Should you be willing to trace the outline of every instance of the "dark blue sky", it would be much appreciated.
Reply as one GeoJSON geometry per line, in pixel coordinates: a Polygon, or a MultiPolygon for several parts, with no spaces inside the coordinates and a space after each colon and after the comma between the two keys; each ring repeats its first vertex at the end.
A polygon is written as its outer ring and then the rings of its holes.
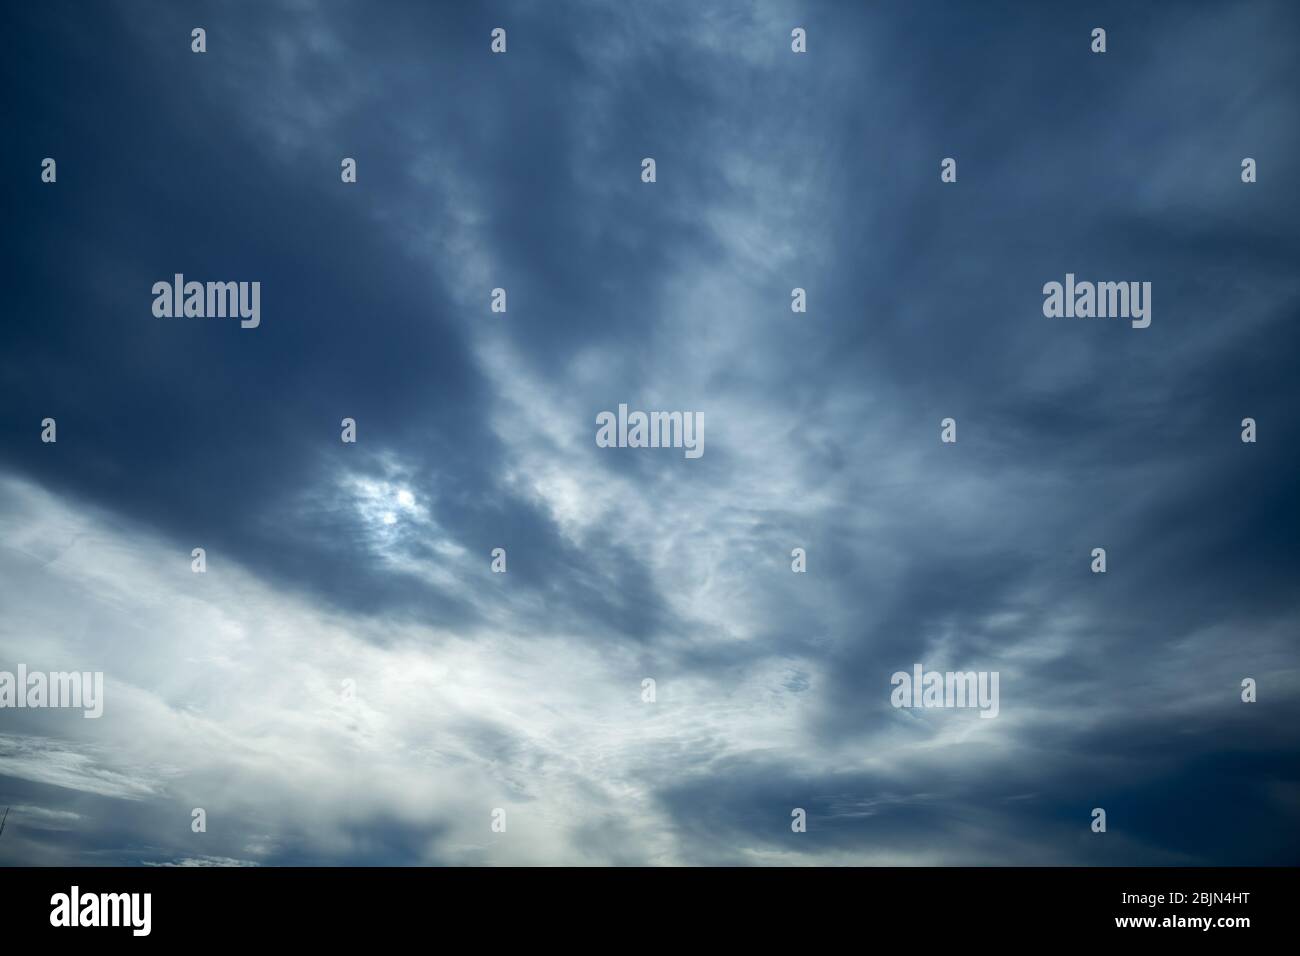
{"type": "Polygon", "coordinates": [[[57,3],[3,10],[5,293],[0,355],[0,667],[105,672],[105,715],[0,709],[0,804],[13,805],[0,862],[1257,864],[1300,863],[1300,568],[1297,187],[1300,7],[1278,3],[57,3]],[[1000,672],[1001,712],[893,709],[889,676],[918,662],[932,669],[1000,672]],[[596,447],[594,416],[619,406],[703,413],[706,454],[596,447]],[[1152,323],[1044,317],[1042,287],[1066,277],[1152,283],[1152,323]],[[261,321],[153,317],[153,282],[187,279],[261,282],[261,321]],[[957,444],[939,442],[940,419],[957,419],[957,444]],[[357,419],[358,443],[339,442],[341,418],[357,419]],[[791,28],[807,29],[808,53],[790,52],[791,28]],[[958,160],[958,182],[939,182],[942,158],[958,160]],[[207,549],[208,573],[190,573],[193,547],[207,549]],[[808,573],[790,573],[793,547],[807,549],[808,573]],[[1092,548],[1107,549],[1107,574],[1090,573],[1092,548]],[[341,158],[357,159],[358,182],[340,182],[341,158]],[[790,832],[793,807],[808,810],[808,833],[790,832]],[[489,52],[492,28],[507,29],[507,53],[489,52]],[[508,312],[489,310],[492,288],[508,289],[508,312]],[[808,312],[791,313],[791,288],[807,289],[808,312]],[[1108,810],[1107,833],[1089,831],[1094,806],[1108,810]],[[1258,161],[1258,183],[1241,182],[1242,157],[1258,161]],[[207,53],[190,52],[191,28],[207,30],[207,53]],[[39,440],[44,417],[58,420],[57,444],[39,440]],[[57,159],[57,183],[40,182],[42,158],[57,159]],[[1244,677],[1258,681],[1258,703],[1239,700],[1244,677]],[[192,808],[207,810],[208,832],[190,832],[192,808]],[[508,550],[508,573],[489,570],[495,547],[508,550]]]}

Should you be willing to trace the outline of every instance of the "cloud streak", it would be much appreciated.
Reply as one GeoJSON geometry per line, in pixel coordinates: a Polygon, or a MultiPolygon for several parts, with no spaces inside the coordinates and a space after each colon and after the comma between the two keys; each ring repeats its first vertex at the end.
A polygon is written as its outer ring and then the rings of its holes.
{"type": "Polygon", "coordinates": [[[45,7],[8,14],[25,42],[0,62],[6,88],[21,90],[5,199],[25,231],[4,268],[12,319],[0,325],[0,663],[106,672],[103,721],[50,710],[0,712],[0,801],[21,806],[4,838],[5,862],[153,864],[1144,864],[1296,863],[1297,562],[1296,198],[1282,170],[1297,149],[1293,8],[1262,1],[1233,8],[1107,5],[1083,19],[1016,5],[670,5],[651,10],[590,4],[365,8],[295,4],[203,10],[209,53],[188,52],[192,14],[166,6],[45,7]],[[1069,273],[1152,282],[1153,325],[1043,318],[1041,287],[1069,273]],[[890,675],[914,665],[1001,673],[1000,715],[890,708],[890,675]],[[261,325],[153,317],[151,283],[174,275],[261,281],[261,325]],[[596,447],[596,413],[619,406],[700,411],[708,421],[707,454],[596,447]],[[41,186],[30,170],[46,154],[59,156],[58,186],[41,186]],[[1087,53],[1092,16],[1106,20],[1112,51],[1087,53]],[[1244,155],[1260,158],[1259,183],[1236,179],[1244,155]],[[788,53],[793,25],[808,28],[809,54],[788,53]],[[509,29],[509,53],[488,53],[490,29],[509,29]],[[1257,445],[1236,439],[1244,415],[1261,423],[1257,445]],[[1112,819],[1104,839],[1087,831],[1094,806],[1112,819]],[[958,157],[959,182],[939,183],[942,157],[958,157]],[[57,445],[37,439],[45,415],[59,419],[57,445]],[[358,159],[357,184],[339,183],[341,157],[358,159]],[[937,440],[945,416],[960,423],[956,446],[937,440]],[[1095,546],[1108,549],[1108,574],[1088,573],[1095,546]],[[1238,699],[1245,676],[1259,681],[1257,705],[1238,699]],[[508,288],[508,312],[489,311],[492,288],[508,288]],[[358,443],[339,442],[341,418],[357,420],[358,443]],[[644,156],[657,158],[658,182],[638,181],[644,156]],[[807,549],[808,574],[791,574],[793,547],[807,549]],[[790,312],[792,288],[807,289],[808,313],[790,312]],[[508,550],[508,574],[489,570],[494,547],[508,550]],[[193,547],[207,550],[208,573],[190,573],[193,547]],[[792,808],[808,810],[808,833],[790,831],[792,808]],[[190,830],[194,807],[208,810],[208,832],[190,830]]]}

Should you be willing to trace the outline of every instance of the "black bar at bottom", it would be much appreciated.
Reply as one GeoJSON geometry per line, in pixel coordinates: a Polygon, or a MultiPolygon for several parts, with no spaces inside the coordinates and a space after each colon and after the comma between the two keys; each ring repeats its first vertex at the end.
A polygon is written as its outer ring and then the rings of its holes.
{"type": "Polygon", "coordinates": [[[33,936],[67,936],[214,943],[262,940],[310,943],[367,942],[432,931],[473,931],[483,942],[581,940],[613,946],[632,941],[678,943],[710,937],[800,942],[846,933],[860,941],[901,933],[918,940],[955,933],[963,940],[1042,939],[1042,934],[1189,941],[1193,936],[1228,944],[1261,931],[1273,938],[1292,923],[1295,868],[1112,868],[579,869],[201,868],[0,868],[0,922],[6,943],[33,936]],[[72,926],[72,922],[119,923],[115,926],[72,926]]]}

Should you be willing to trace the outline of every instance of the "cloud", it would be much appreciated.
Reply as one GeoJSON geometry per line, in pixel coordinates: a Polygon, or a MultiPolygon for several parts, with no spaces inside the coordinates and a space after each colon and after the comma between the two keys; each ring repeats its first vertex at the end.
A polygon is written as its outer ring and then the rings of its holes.
{"type": "Polygon", "coordinates": [[[637,8],[519,4],[443,9],[286,6],[206,10],[209,53],[188,52],[190,16],[165,6],[17,13],[24,44],[0,68],[19,101],[12,156],[59,155],[58,189],[14,188],[10,208],[27,230],[5,267],[12,321],[0,325],[0,662],[106,672],[105,718],[51,711],[6,711],[0,734],[0,796],[37,810],[3,847],[23,861],[330,863],[1294,863],[1297,846],[1266,831],[1294,826],[1296,554],[1296,201],[1277,157],[1296,153],[1288,4],[1233,9],[1109,6],[1107,56],[1087,53],[1088,21],[1013,5],[845,9],[841,4],[637,8]],[[179,271],[200,279],[262,281],[263,323],[257,330],[151,316],[149,287],[179,271]],[[1042,317],[1041,287],[1067,273],[1154,282],[1150,329],[1042,317]],[[595,414],[620,404],[702,412],[708,449],[701,459],[595,446],[595,414]],[[889,707],[889,675],[912,665],[1002,673],[1000,717],[889,707]],[[1104,844],[1086,830],[1095,805],[1115,810],[1104,844]],[[488,53],[489,29],[505,23],[511,52],[488,53]],[[788,53],[791,26],[809,29],[809,55],[788,53]],[[1260,183],[1238,182],[1243,155],[1260,158],[1260,183]],[[1257,445],[1236,440],[1244,415],[1261,423],[1257,445]],[[58,444],[37,441],[44,416],[58,418],[58,444]],[[339,183],[342,157],[358,159],[358,183],[339,183]],[[958,183],[938,182],[944,156],[958,158],[958,183]],[[958,420],[958,444],[937,441],[945,416],[958,420]],[[1245,676],[1260,682],[1257,705],[1237,698],[1245,676]],[[642,157],[657,158],[659,182],[639,182],[642,157]],[[1108,548],[1108,574],[1087,570],[1096,546],[1108,548]],[[808,833],[790,832],[791,808],[809,810],[808,833]],[[792,548],[807,549],[808,574],[790,573],[792,548]],[[342,417],[357,420],[357,444],[339,442],[342,417]],[[190,831],[191,808],[209,811],[208,833],[190,831]],[[492,288],[508,289],[508,312],[489,311],[492,288]],[[790,312],[792,288],[808,290],[808,313],[790,312]],[[207,549],[208,573],[190,573],[193,547],[207,549]],[[507,809],[507,834],[490,831],[492,808],[507,809]],[[508,551],[508,574],[490,572],[495,547],[508,551]]]}

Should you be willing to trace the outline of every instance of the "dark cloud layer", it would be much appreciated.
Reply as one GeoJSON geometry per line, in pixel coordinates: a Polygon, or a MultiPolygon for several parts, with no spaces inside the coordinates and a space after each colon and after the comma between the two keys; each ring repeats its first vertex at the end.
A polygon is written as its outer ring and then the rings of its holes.
{"type": "MultiPolygon", "coordinates": [[[[1,718],[0,798],[30,809],[19,862],[587,862],[1296,863],[1300,505],[1296,505],[1300,250],[1294,177],[1300,16],[1290,3],[1096,5],[1068,11],[1041,4],[331,4],[53,4],[4,11],[6,316],[0,326],[0,467],[10,484],[8,549],[0,669],[45,649],[31,595],[48,586],[68,621],[137,613],[39,565],[57,501],[89,536],[151,541],[251,576],[240,595],[276,623],[311,607],[382,656],[414,642],[439,661],[454,639],[500,634],[552,661],[497,660],[500,677],[542,682],[489,717],[429,718],[466,748],[427,752],[391,724],[347,738],[354,771],[400,782],[450,765],[540,808],[563,786],[580,801],[562,834],[532,818],[529,853],[504,859],[465,839],[448,813],[416,811],[391,790],[331,792],[305,816],[253,795],[267,769],[250,751],[227,795],[247,825],[198,844],[154,832],[157,809],[223,777],[210,766],[166,772],[144,754],[29,715],[1,718]],[[1000,719],[890,708],[888,675],[914,664],[1003,672],[1000,719]],[[594,414],[619,405],[704,411],[707,453],[700,459],[595,448],[594,414]],[[179,272],[193,279],[262,281],[262,324],[152,317],[150,286],[179,272]],[[1152,323],[1043,318],[1041,287],[1065,276],[1153,283],[1152,323]],[[578,680],[585,667],[636,695],[646,674],[662,686],[655,724],[578,680]],[[74,785],[84,766],[149,783],[145,794],[74,785]],[[590,753],[552,728],[594,714],[590,753]],[[413,497],[412,511],[385,525],[397,487],[413,497]],[[1087,830],[1093,806],[1111,814],[1105,841],[1087,830]],[[807,27],[810,53],[789,53],[790,27],[807,27]],[[359,183],[339,183],[340,157],[358,158],[359,183]],[[494,26],[508,27],[509,53],[487,53],[494,26]],[[206,27],[209,53],[189,53],[189,28],[206,27]],[[58,158],[57,186],[38,182],[42,157],[58,158]],[[510,552],[505,579],[487,570],[495,546],[510,552]],[[38,442],[43,417],[58,418],[58,445],[38,442]],[[358,420],[359,444],[338,442],[342,417],[358,420]],[[959,420],[957,445],[937,441],[943,417],[959,420]],[[1259,704],[1237,700],[1245,676],[1260,681],[1259,704]],[[794,546],[808,548],[809,574],[789,573],[794,546]],[[1240,183],[1241,157],[1258,159],[1259,183],[1240,183]],[[510,293],[505,317],[488,311],[493,286],[510,293]],[[639,183],[641,157],[657,158],[658,183],[639,183]],[[1108,548],[1108,574],[1087,571],[1095,546],[1108,548]],[[1259,443],[1237,440],[1244,416],[1259,421],[1259,443]],[[793,286],[809,290],[806,316],[788,309],[793,286]],[[958,183],[938,182],[944,156],[958,158],[958,183]],[[809,832],[791,833],[790,808],[809,810],[809,832]],[[1087,50],[1096,25],[1109,30],[1105,56],[1087,50]],[[66,758],[73,777],[37,771],[66,758]]],[[[189,686],[182,660],[165,656],[130,684],[186,711],[163,687],[189,686]]]]}

